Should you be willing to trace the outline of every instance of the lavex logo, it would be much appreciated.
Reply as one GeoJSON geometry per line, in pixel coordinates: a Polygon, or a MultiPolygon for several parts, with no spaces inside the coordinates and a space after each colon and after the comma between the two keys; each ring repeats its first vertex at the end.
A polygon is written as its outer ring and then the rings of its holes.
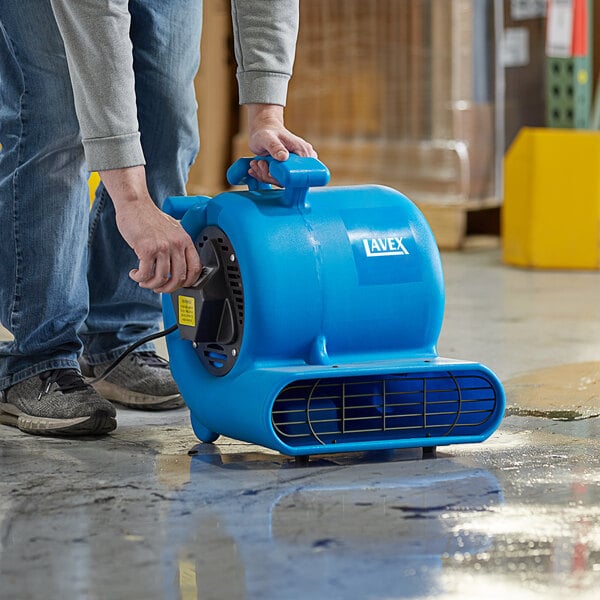
{"type": "Polygon", "coordinates": [[[403,243],[403,237],[387,237],[385,238],[369,238],[361,240],[367,257],[389,256],[408,255],[409,253],[403,243]]]}

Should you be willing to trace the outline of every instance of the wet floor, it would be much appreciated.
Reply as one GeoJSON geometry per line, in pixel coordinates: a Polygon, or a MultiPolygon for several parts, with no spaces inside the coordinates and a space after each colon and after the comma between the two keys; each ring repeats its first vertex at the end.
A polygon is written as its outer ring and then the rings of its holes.
{"type": "Polygon", "coordinates": [[[509,415],[487,443],[440,448],[436,459],[422,459],[420,450],[313,457],[307,465],[257,447],[223,439],[212,445],[198,444],[189,426],[186,411],[149,415],[121,409],[118,430],[108,438],[81,441],[33,438],[6,427],[0,428],[0,599],[138,598],[143,599],[379,599],[415,598],[456,599],[599,598],[600,583],[600,419],[569,410],[585,396],[586,405],[598,407],[599,398],[589,374],[600,357],[600,276],[595,273],[532,272],[502,267],[497,249],[443,255],[447,287],[447,312],[439,349],[441,355],[480,361],[494,370],[508,386],[509,415]],[[545,396],[566,409],[563,415],[545,409],[545,396]],[[527,412],[535,394],[538,412],[527,412]]]}

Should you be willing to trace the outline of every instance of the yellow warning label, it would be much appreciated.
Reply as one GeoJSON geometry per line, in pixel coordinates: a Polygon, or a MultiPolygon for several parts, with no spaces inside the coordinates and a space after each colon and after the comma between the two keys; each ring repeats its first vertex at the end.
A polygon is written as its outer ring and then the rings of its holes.
{"type": "Polygon", "coordinates": [[[191,326],[195,326],[195,297],[180,296],[178,298],[178,322],[180,325],[191,326]]]}

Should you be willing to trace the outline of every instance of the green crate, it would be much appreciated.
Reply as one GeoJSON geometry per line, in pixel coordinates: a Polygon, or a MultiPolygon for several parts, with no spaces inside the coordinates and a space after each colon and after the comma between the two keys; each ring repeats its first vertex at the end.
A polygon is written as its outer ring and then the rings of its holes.
{"type": "Polygon", "coordinates": [[[591,57],[557,58],[547,57],[547,123],[548,127],[587,129],[590,124],[591,98],[592,94],[591,71],[591,57]]]}
{"type": "Polygon", "coordinates": [[[588,0],[588,34],[587,55],[572,57],[546,57],[546,122],[549,127],[585,129],[590,127],[593,80],[592,60],[593,46],[593,1],[588,0]]]}

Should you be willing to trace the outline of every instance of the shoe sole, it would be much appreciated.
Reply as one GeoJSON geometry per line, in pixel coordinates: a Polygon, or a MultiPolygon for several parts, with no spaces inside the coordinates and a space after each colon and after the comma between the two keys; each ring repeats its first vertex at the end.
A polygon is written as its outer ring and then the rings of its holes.
{"type": "Polygon", "coordinates": [[[175,409],[183,407],[185,403],[180,393],[167,396],[151,396],[147,394],[136,392],[106,381],[101,381],[92,385],[102,397],[110,401],[132,409],[143,410],[158,411],[175,409]]]}
{"type": "Polygon", "coordinates": [[[69,436],[104,435],[116,429],[117,425],[116,418],[100,410],[92,415],[67,419],[59,419],[27,415],[11,404],[3,403],[0,407],[0,423],[16,427],[23,432],[35,435],[52,436],[69,436]]]}

